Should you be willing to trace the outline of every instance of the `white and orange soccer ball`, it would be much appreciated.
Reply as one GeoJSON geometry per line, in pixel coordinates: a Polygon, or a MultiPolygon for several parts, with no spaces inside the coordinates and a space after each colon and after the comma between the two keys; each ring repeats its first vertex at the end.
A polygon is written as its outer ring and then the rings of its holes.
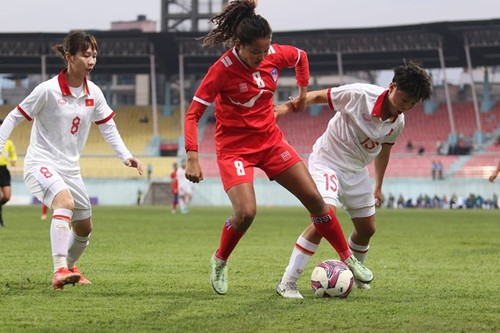
{"type": "Polygon", "coordinates": [[[341,261],[333,259],[329,259],[321,262],[313,270],[311,276],[311,286],[314,293],[317,297],[330,297],[345,298],[349,295],[353,288],[354,282],[353,274],[347,265],[341,261]]]}

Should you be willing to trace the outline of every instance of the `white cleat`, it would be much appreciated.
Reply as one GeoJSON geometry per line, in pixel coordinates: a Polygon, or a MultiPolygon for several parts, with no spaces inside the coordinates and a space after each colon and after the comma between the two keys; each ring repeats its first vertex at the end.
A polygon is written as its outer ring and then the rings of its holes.
{"type": "Polygon", "coordinates": [[[276,288],[276,293],[284,298],[295,299],[303,299],[303,297],[298,290],[295,282],[282,282],[282,280],[280,280],[276,288]]]}
{"type": "Polygon", "coordinates": [[[371,289],[371,288],[370,284],[362,282],[362,281],[355,279],[354,279],[356,286],[358,289],[362,289],[367,290],[371,289]]]}

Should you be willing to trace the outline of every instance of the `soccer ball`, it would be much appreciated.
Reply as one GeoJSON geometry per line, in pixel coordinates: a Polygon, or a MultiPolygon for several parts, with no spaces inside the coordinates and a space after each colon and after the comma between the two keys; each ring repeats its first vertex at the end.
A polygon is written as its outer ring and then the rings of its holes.
{"type": "Polygon", "coordinates": [[[317,297],[331,297],[346,298],[353,288],[354,282],[354,278],[352,272],[346,264],[338,260],[331,259],[320,262],[313,270],[311,276],[311,286],[314,293],[317,297]]]}

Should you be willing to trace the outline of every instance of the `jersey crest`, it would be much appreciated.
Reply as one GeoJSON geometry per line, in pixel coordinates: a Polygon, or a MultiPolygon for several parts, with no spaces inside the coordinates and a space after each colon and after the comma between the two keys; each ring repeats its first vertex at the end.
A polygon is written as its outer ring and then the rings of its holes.
{"type": "Polygon", "coordinates": [[[276,82],[278,81],[278,70],[275,68],[273,68],[271,72],[271,75],[275,83],[276,82]]]}

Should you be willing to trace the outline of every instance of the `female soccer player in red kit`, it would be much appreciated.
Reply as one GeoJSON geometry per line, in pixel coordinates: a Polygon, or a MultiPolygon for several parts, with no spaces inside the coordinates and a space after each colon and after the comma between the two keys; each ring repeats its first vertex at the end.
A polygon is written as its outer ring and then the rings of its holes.
{"type": "MultiPolygon", "coordinates": [[[[211,18],[216,27],[203,37],[202,46],[209,47],[222,43],[230,48],[211,66],[194,95],[185,119],[185,146],[187,153],[186,178],[196,183],[204,179],[198,159],[197,123],[208,106],[215,102],[216,131],[215,135],[217,160],[222,182],[233,208],[233,213],[224,224],[219,246],[211,258],[211,285],[215,292],[222,295],[226,294],[228,287],[228,277],[227,264],[229,256],[253,221],[256,214],[256,201],[253,183],[253,168],[257,167],[263,170],[271,180],[275,180],[299,199],[309,212],[313,223],[317,230],[339,253],[341,260],[345,261],[358,279],[369,282],[373,279],[373,274],[353,257],[340,226],[332,210],[325,204],[300,156],[287,142],[277,126],[274,113],[273,100],[280,72],[284,68],[295,67],[299,96],[290,101],[296,111],[304,110],[309,76],[307,53],[294,46],[271,44],[272,31],[266,19],[255,13],[256,2],[250,0],[236,0],[229,3],[222,13],[211,18]]],[[[285,297],[301,298],[295,287],[286,285],[281,289],[285,297]]]]}

